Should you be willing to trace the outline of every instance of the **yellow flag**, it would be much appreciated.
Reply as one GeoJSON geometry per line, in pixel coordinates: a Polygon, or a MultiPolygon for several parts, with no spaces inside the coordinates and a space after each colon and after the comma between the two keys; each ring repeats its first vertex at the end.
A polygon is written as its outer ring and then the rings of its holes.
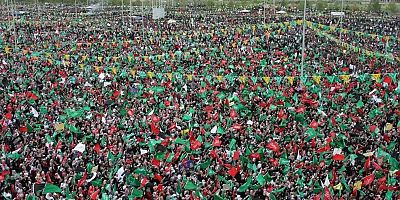
{"type": "Polygon", "coordinates": [[[11,53],[11,48],[7,46],[4,48],[5,53],[7,54],[11,53]]]}
{"type": "Polygon", "coordinates": [[[98,73],[100,71],[100,67],[96,66],[94,66],[96,72],[98,73]]]}
{"type": "Polygon", "coordinates": [[[136,75],[136,70],[132,69],[130,72],[131,75],[134,76],[136,75]]]}
{"type": "Polygon", "coordinates": [[[393,124],[389,123],[386,123],[386,125],[384,129],[385,131],[389,131],[393,129],[393,124]]]}
{"type": "Polygon", "coordinates": [[[284,22],[285,27],[286,26],[289,26],[289,22],[284,22]]]}
{"type": "Polygon", "coordinates": [[[345,84],[348,84],[350,81],[350,75],[341,75],[341,77],[345,84]]]}
{"type": "Polygon", "coordinates": [[[187,76],[187,80],[192,81],[193,80],[193,76],[194,75],[190,74],[185,75],[187,76]]]}
{"type": "Polygon", "coordinates": [[[60,130],[63,131],[64,129],[64,123],[58,123],[60,124],[55,124],[55,129],[56,131],[60,130]]]}
{"type": "Polygon", "coordinates": [[[100,63],[101,61],[102,63],[103,57],[97,57],[97,58],[100,63]]]}
{"type": "Polygon", "coordinates": [[[113,57],[113,61],[116,62],[118,59],[118,57],[113,57]]]}
{"type": "Polygon", "coordinates": [[[313,22],[307,21],[306,24],[308,27],[311,27],[312,23],[313,22]]]}
{"type": "Polygon", "coordinates": [[[186,129],[182,131],[182,135],[187,135],[185,134],[189,133],[189,129],[186,129]]]}
{"type": "Polygon", "coordinates": [[[297,20],[296,23],[297,25],[301,25],[303,21],[304,20],[297,20]]]}
{"type": "Polygon", "coordinates": [[[63,56],[66,58],[64,59],[69,60],[70,59],[70,55],[68,54],[67,54],[63,56]]]}
{"type": "Polygon", "coordinates": [[[239,80],[241,83],[245,83],[246,79],[246,76],[241,76],[240,75],[239,80]]]}
{"type": "Polygon", "coordinates": [[[218,81],[222,81],[223,77],[219,75],[217,76],[216,77],[218,81]]]}
{"type": "Polygon", "coordinates": [[[154,73],[150,71],[146,73],[148,74],[147,75],[149,78],[153,78],[154,74],[154,73]]]}
{"type": "Polygon", "coordinates": [[[117,74],[117,68],[113,67],[112,68],[112,72],[113,74],[117,74]]]}
{"type": "Polygon", "coordinates": [[[262,78],[266,84],[269,84],[270,80],[270,77],[264,77],[262,78]]]}
{"type": "Polygon", "coordinates": [[[167,76],[170,81],[172,80],[172,73],[166,73],[167,76]]]}
{"type": "Polygon", "coordinates": [[[84,61],[87,59],[87,55],[83,55],[82,58],[83,62],[84,61]]]}
{"type": "Polygon", "coordinates": [[[23,50],[23,53],[26,54],[28,53],[28,50],[23,50]]]}
{"type": "Polygon", "coordinates": [[[343,187],[341,183],[338,184],[333,187],[333,188],[337,190],[343,190],[343,187]]]}
{"type": "Polygon", "coordinates": [[[84,68],[84,64],[79,64],[79,66],[82,70],[84,68]]]}
{"type": "Polygon", "coordinates": [[[314,76],[312,77],[314,81],[318,84],[320,83],[321,77],[322,76],[314,76]]]}
{"type": "Polygon", "coordinates": [[[289,85],[293,85],[294,79],[294,77],[293,76],[289,76],[288,78],[287,76],[288,82],[291,84],[289,85]]]}
{"type": "Polygon", "coordinates": [[[131,56],[128,56],[128,61],[131,62],[132,58],[131,56]]]}
{"type": "Polygon", "coordinates": [[[384,38],[387,43],[390,39],[390,36],[385,36],[384,38]]]}
{"type": "Polygon", "coordinates": [[[157,59],[160,60],[161,60],[162,55],[157,55],[157,59]]]}
{"type": "Polygon", "coordinates": [[[358,182],[354,183],[353,188],[353,190],[360,190],[362,185],[362,181],[356,181],[358,182]]]}
{"type": "Polygon", "coordinates": [[[54,62],[50,59],[48,59],[48,61],[50,64],[51,66],[53,63],[54,62]]]}
{"type": "Polygon", "coordinates": [[[148,60],[149,56],[143,56],[143,58],[146,62],[148,60]]]}
{"type": "Polygon", "coordinates": [[[378,81],[379,80],[381,75],[379,74],[372,74],[373,79],[376,81],[378,81]]]}

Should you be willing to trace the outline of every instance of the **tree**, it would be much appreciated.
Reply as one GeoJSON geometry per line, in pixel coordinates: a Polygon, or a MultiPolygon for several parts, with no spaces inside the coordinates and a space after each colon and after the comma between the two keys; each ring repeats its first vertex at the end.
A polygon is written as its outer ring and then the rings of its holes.
{"type": "Polygon", "coordinates": [[[319,11],[321,11],[325,10],[328,6],[326,2],[321,0],[322,1],[318,1],[316,5],[316,9],[319,11]]]}
{"type": "Polygon", "coordinates": [[[281,7],[285,7],[286,8],[288,4],[286,0],[281,0],[280,5],[281,7]]]}
{"type": "Polygon", "coordinates": [[[369,11],[372,12],[377,13],[381,11],[381,3],[380,5],[379,0],[371,0],[370,4],[368,6],[369,11]]]}
{"type": "Polygon", "coordinates": [[[398,8],[396,4],[397,3],[391,2],[393,3],[389,3],[386,8],[387,11],[391,14],[396,14],[398,12],[398,8]]]}

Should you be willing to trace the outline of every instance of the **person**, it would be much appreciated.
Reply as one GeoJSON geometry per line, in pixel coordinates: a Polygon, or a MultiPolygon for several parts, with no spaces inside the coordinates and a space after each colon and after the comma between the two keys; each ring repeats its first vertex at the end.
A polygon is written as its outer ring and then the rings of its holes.
{"type": "Polygon", "coordinates": [[[1,25],[2,38],[0,95],[1,99],[0,132],[2,152],[0,186],[4,199],[26,199],[35,196],[46,199],[301,199],[399,198],[399,189],[399,88],[397,71],[399,50],[397,17],[369,21],[369,15],[351,15],[343,17],[342,29],[333,26],[338,21],[327,16],[312,16],[307,23],[303,75],[301,78],[301,18],[286,16],[269,16],[264,25],[254,13],[239,19],[235,13],[224,12],[214,16],[201,12],[194,15],[193,28],[187,14],[172,15],[177,24],[160,23],[150,20],[142,22],[129,21],[108,13],[93,17],[83,16],[78,20],[59,13],[59,8],[46,14],[49,20],[43,22],[30,17],[16,22],[18,33],[18,45],[14,47],[15,34],[5,25],[1,25]],[[340,34],[345,45],[341,45],[340,34]]]}

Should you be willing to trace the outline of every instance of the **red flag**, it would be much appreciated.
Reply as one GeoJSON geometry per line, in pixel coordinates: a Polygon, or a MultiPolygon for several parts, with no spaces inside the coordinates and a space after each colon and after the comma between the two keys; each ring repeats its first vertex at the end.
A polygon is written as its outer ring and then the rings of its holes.
{"type": "Polygon", "coordinates": [[[87,174],[86,171],[82,178],[78,181],[77,186],[78,188],[83,185],[87,178],[87,174]]]}
{"type": "Polygon", "coordinates": [[[278,114],[278,118],[281,119],[286,119],[286,116],[283,110],[280,110],[278,114]]]}
{"type": "Polygon", "coordinates": [[[234,109],[233,108],[230,112],[230,117],[233,119],[235,119],[237,116],[236,110],[234,109]]]}
{"type": "Polygon", "coordinates": [[[160,166],[160,161],[155,158],[153,158],[152,163],[155,167],[159,168],[160,166]]]}
{"type": "Polygon", "coordinates": [[[270,158],[269,160],[272,164],[274,166],[279,166],[279,160],[274,158],[270,158]]]}
{"type": "Polygon", "coordinates": [[[94,149],[97,153],[98,155],[100,152],[100,145],[98,143],[94,145],[94,149]]]}
{"type": "Polygon", "coordinates": [[[117,97],[122,93],[119,91],[114,91],[112,96],[112,100],[113,99],[119,98],[117,97]]]}
{"type": "Polygon", "coordinates": [[[19,129],[20,132],[27,132],[28,131],[27,127],[23,126],[22,125],[19,129]]]}
{"type": "Polygon", "coordinates": [[[157,190],[160,192],[164,191],[163,190],[163,186],[164,185],[160,184],[157,186],[157,190]]]}
{"type": "Polygon", "coordinates": [[[318,121],[317,123],[314,119],[310,124],[309,126],[314,129],[316,129],[318,126],[318,121]]]}
{"type": "Polygon", "coordinates": [[[235,151],[233,155],[233,159],[234,161],[239,160],[240,156],[240,152],[239,151],[235,151]]]}
{"type": "Polygon", "coordinates": [[[250,159],[253,159],[254,158],[259,160],[260,159],[260,155],[257,153],[252,153],[251,155],[250,153],[250,157],[249,155],[250,159]]]}
{"type": "Polygon", "coordinates": [[[144,177],[141,182],[141,186],[139,187],[144,187],[147,183],[148,181],[146,177],[144,177]]]}
{"type": "Polygon", "coordinates": [[[324,200],[332,200],[331,193],[330,195],[330,191],[327,186],[326,188],[325,186],[324,191],[324,200]]]}
{"type": "Polygon", "coordinates": [[[217,156],[216,151],[215,150],[211,150],[210,153],[210,154],[212,158],[216,158],[217,156]]]}
{"type": "Polygon", "coordinates": [[[100,189],[97,190],[93,193],[91,195],[91,200],[97,200],[98,198],[98,194],[99,196],[100,189]]]}
{"type": "Polygon", "coordinates": [[[200,148],[202,144],[197,140],[193,140],[190,142],[191,146],[190,146],[192,150],[196,150],[200,148]]]}
{"type": "Polygon", "coordinates": [[[383,178],[378,179],[378,185],[381,185],[386,183],[386,176],[381,177],[383,178]]]}
{"type": "Polygon", "coordinates": [[[297,113],[301,113],[305,112],[305,107],[306,106],[302,105],[294,111],[297,113]]]}
{"type": "Polygon", "coordinates": [[[12,118],[12,114],[10,113],[6,113],[5,116],[6,119],[11,120],[12,118]]]}
{"type": "Polygon", "coordinates": [[[151,129],[152,133],[156,134],[157,136],[160,132],[160,130],[158,126],[157,126],[153,123],[151,123],[151,129]]]}
{"type": "Polygon", "coordinates": [[[240,130],[242,128],[240,124],[235,123],[235,124],[232,125],[232,128],[235,130],[240,130]]]}
{"type": "Polygon", "coordinates": [[[135,115],[134,114],[134,111],[131,109],[128,110],[128,115],[131,116],[135,115]]]}
{"type": "Polygon", "coordinates": [[[319,195],[314,196],[314,200],[320,200],[321,198],[322,193],[317,194],[319,195]]]}
{"type": "Polygon", "coordinates": [[[377,163],[373,161],[373,165],[376,170],[382,170],[382,169],[379,165],[378,163],[377,165],[377,163]]]}
{"type": "Polygon", "coordinates": [[[59,140],[56,146],[56,150],[61,149],[62,145],[62,144],[61,140],[59,140]]]}
{"type": "Polygon", "coordinates": [[[392,82],[392,81],[391,77],[387,76],[385,76],[383,80],[383,82],[388,84],[389,86],[392,82]]]}
{"type": "Polygon", "coordinates": [[[235,168],[237,167],[231,167],[229,171],[229,175],[230,174],[232,178],[235,177],[238,172],[239,171],[235,168]]]}
{"type": "Polygon", "coordinates": [[[153,114],[152,113],[151,119],[153,123],[158,123],[160,120],[160,118],[153,114]]]}
{"type": "Polygon", "coordinates": [[[338,161],[343,161],[345,158],[345,156],[341,154],[337,154],[333,155],[333,160],[338,161]]]}
{"type": "Polygon", "coordinates": [[[367,176],[363,178],[362,183],[363,181],[363,186],[371,184],[374,180],[374,175],[372,172],[372,174],[367,176]]]}
{"type": "Polygon", "coordinates": [[[154,178],[160,182],[162,181],[162,176],[158,174],[156,174],[155,173],[154,178]]]}
{"type": "Polygon", "coordinates": [[[220,138],[218,135],[216,138],[215,136],[213,143],[211,144],[215,147],[217,147],[221,146],[221,143],[220,138]]]}
{"type": "Polygon", "coordinates": [[[370,127],[369,126],[370,132],[374,132],[376,130],[377,126],[376,125],[372,125],[370,127]]]}
{"type": "Polygon", "coordinates": [[[267,144],[267,148],[273,151],[274,152],[278,152],[280,151],[280,147],[278,143],[276,141],[272,140],[267,144]]]}
{"type": "Polygon", "coordinates": [[[371,164],[370,161],[371,163],[370,159],[371,161],[370,157],[368,157],[364,165],[364,169],[367,174],[368,172],[371,164]]]}

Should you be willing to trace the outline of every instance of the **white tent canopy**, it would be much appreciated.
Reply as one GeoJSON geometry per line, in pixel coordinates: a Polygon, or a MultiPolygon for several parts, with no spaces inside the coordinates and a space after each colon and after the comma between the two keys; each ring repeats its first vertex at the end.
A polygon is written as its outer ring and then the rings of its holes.
{"type": "Polygon", "coordinates": [[[166,22],[169,24],[177,23],[176,22],[176,20],[172,19],[170,19],[166,22]]]}

